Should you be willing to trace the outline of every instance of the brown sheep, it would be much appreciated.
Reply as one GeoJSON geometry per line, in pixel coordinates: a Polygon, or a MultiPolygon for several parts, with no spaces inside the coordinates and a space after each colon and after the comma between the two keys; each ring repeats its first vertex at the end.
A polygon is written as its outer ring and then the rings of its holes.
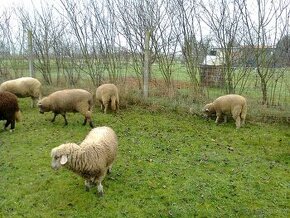
{"type": "Polygon", "coordinates": [[[231,114],[234,120],[235,120],[236,128],[240,128],[241,125],[244,125],[246,117],[247,111],[247,104],[246,99],[242,96],[234,94],[230,94],[228,95],[220,96],[215,100],[211,103],[208,104],[204,106],[203,111],[206,116],[209,117],[214,114],[216,114],[216,119],[215,121],[217,124],[222,116],[224,117],[224,122],[228,121],[227,120],[227,114],[231,114]]]}
{"type": "Polygon", "coordinates": [[[113,111],[117,111],[119,108],[119,92],[117,87],[113,84],[104,84],[100,86],[99,86],[96,91],[96,100],[100,102],[101,104],[101,109],[104,109],[104,113],[106,113],[110,102],[111,104],[111,108],[113,111]]]}
{"type": "Polygon", "coordinates": [[[9,92],[5,91],[0,91],[0,120],[6,120],[4,127],[5,130],[10,124],[11,126],[11,130],[9,131],[13,131],[15,127],[15,121],[20,121],[21,113],[18,105],[18,101],[17,97],[13,94],[9,92]]]}
{"type": "Polygon", "coordinates": [[[50,121],[54,122],[57,115],[60,114],[62,115],[65,121],[65,125],[69,124],[68,123],[66,117],[66,112],[79,112],[85,117],[83,125],[85,125],[88,120],[90,125],[93,129],[93,123],[91,118],[92,114],[93,98],[92,94],[85,90],[81,89],[64,89],[66,90],[57,91],[42,99],[38,103],[40,113],[52,111],[54,115],[53,119],[50,121]]]}

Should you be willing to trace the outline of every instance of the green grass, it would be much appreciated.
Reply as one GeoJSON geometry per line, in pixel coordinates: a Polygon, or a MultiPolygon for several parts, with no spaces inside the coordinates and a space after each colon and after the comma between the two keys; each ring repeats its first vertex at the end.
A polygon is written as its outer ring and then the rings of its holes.
{"type": "Polygon", "coordinates": [[[135,106],[124,108],[117,114],[103,114],[95,108],[93,120],[96,126],[109,125],[115,130],[119,138],[119,150],[112,174],[108,175],[103,182],[105,194],[103,198],[98,197],[96,187],[86,193],[83,179],[66,169],[54,171],[50,168],[50,152],[52,148],[66,142],[81,142],[90,130],[89,126],[82,126],[83,117],[78,114],[68,114],[68,126],[63,126],[64,122],[60,115],[53,124],[49,121],[52,117],[52,113],[40,114],[37,109],[30,109],[30,99],[20,99],[20,105],[23,115],[23,121],[16,124],[16,129],[13,133],[0,131],[0,217],[191,217],[288,217],[290,212],[289,203],[289,185],[290,137],[289,126],[278,124],[268,124],[247,122],[245,127],[236,130],[233,121],[216,127],[213,120],[209,121],[186,113],[177,113],[135,106]]]}

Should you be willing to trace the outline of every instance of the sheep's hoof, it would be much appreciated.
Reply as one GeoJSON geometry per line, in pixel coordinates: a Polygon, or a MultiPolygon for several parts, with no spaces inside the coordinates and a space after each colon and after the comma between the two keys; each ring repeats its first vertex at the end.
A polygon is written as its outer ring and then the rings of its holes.
{"type": "Polygon", "coordinates": [[[111,174],[112,170],[112,167],[109,167],[107,170],[107,174],[111,174]]]}
{"type": "Polygon", "coordinates": [[[98,196],[101,197],[105,196],[104,195],[103,191],[99,192],[98,191],[98,196]]]}
{"type": "Polygon", "coordinates": [[[94,126],[92,122],[89,123],[89,124],[91,128],[94,128],[94,126]]]}

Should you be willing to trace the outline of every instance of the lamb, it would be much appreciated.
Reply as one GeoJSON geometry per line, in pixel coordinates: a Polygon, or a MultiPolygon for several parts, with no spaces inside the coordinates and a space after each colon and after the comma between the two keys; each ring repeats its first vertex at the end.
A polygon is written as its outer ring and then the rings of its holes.
{"type": "Polygon", "coordinates": [[[65,125],[69,124],[68,123],[66,117],[66,112],[78,112],[82,114],[85,118],[83,124],[84,126],[89,120],[89,125],[93,128],[93,124],[91,116],[92,116],[93,96],[91,93],[83,89],[67,89],[63,90],[57,91],[48,96],[41,99],[38,103],[40,113],[52,111],[55,114],[51,122],[54,122],[57,115],[60,114],[62,115],[65,121],[65,125]]]}
{"type": "Polygon", "coordinates": [[[118,140],[116,135],[113,129],[109,127],[104,126],[92,129],[80,145],[73,143],[66,143],[52,149],[51,152],[52,161],[51,163],[51,167],[56,170],[63,166],[72,171],[78,174],[85,179],[85,185],[87,192],[94,185],[97,183],[97,187],[99,195],[102,196],[103,194],[103,189],[102,182],[106,175],[106,174],[111,172],[113,163],[115,159],[117,154],[118,144],[118,140]]]}
{"type": "Polygon", "coordinates": [[[241,124],[244,125],[246,117],[247,111],[247,104],[246,99],[242,96],[234,94],[230,94],[228,95],[220,96],[215,100],[211,103],[208,104],[204,106],[203,111],[207,117],[209,117],[214,114],[216,114],[216,118],[215,123],[218,123],[221,117],[223,116],[224,118],[224,122],[228,121],[227,120],[227,114],[231,114],[234,120],[235,120],[236,128],[240,128],[241,124]]]}
{"type": "Polygon", "coordinates": [[[6,122],[4,126],[4,131],[10,124],[10,130],[11,132],[14,131],[15,125],[15,121],[20,121],[21,115],[20,109],[19,109],[17,96],[9,92],[5,91],[0,91],[0,120],[6,120],[6,122]]]}
{"type": "Polygon", "coordinates": [[[4,82],[0,85],[0,91],[8,91],[14,94],[18,97],[20,98],[31,97],[32,101],[31,107],[35,107],[36,105],[37,100],[38,100],[42,97],[41,90],[41,84],[37,79],[30,77],[22,77],[17,79],[11,80],[4,82]]]}
{"type": "Polygon", "coordinates": [[[106,113],[108,108],[109,103],[111,103],[111,108],[113,111],[117,111],[119,108],[119,94],[118,89],[116,86],[116,85],[108,83],[109,84],[104,84],[98,87],[96,91],[96,100],[100,102],[101,104],[101,109],[105,108],[104,109],[104,113],[106,113]]]}

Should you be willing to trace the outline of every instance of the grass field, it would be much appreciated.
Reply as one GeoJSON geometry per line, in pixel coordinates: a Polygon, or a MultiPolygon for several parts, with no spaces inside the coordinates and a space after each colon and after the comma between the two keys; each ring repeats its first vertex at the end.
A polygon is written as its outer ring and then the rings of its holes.
{"type": "Polygon", "coordinates": [[[52,117],[52,113],[40,114],[37,109],[30,109],[30,99],[20,99],[23,121],[16,124],[16,129],[13,133],[0,131],[0,217],[195,217],[289,217],[290,212],[289,199],[290,176],[289,172],[290,152],[290,136],[289,125],[256,123],[247,120],[245,127],[236,130],[233,121],[217,126],[211,121],[185,113],[177,113],[138,106],[123,107],[118,114],[102,114],[97,108],[94,112],[94,122],[96,126],[109,125],[115,130],[119,138],[119,150],[112,174],[108,175],[103,182],[105,195],[98,198],[96,187],[86,193],[82,178],[65,169],[54,171],[50,168],[50,152],[52,148],[66,142],[81,142],[89,131],[91,127],[82,125],[83,117],[78,114],[68,114],[68,126],[64,126],[63,118],[59,116],[53,124],[49,121],[52,117]]]}

